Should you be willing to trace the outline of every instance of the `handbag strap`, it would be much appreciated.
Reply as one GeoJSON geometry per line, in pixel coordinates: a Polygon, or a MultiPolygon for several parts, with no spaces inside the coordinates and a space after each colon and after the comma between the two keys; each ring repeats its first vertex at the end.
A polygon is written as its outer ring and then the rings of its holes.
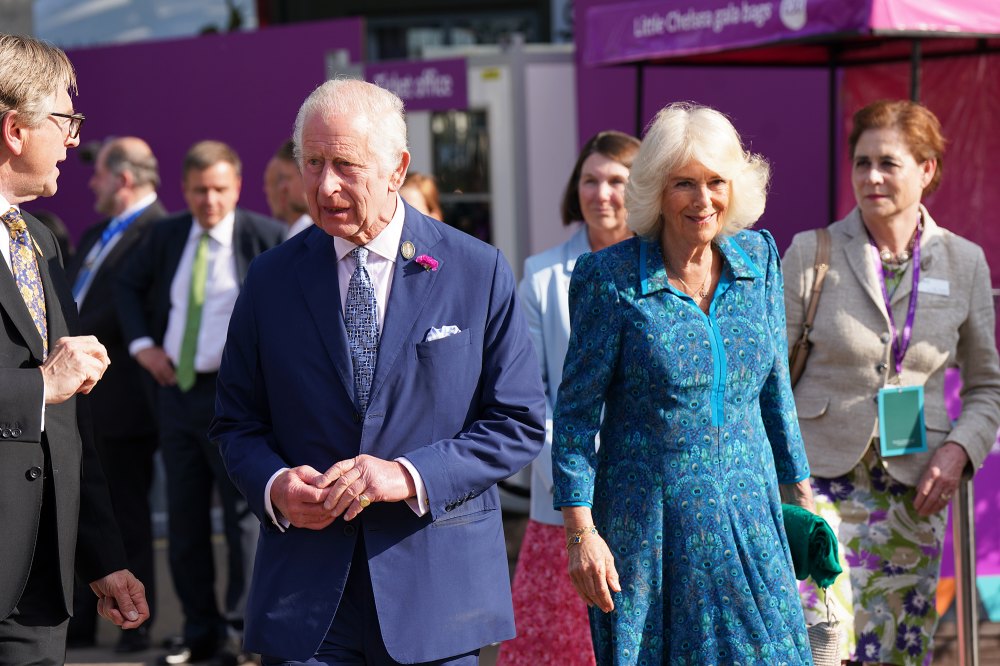
{"type": "Polygon", "coordinates": [[[816,229],[817,242],[815,264],[815,275],[803,327],[803,338],[807,339],[812,328],[818,305],[823,283],[829,267],[831,240],[831,236],[828,228],[824,227],[816,229]]]}

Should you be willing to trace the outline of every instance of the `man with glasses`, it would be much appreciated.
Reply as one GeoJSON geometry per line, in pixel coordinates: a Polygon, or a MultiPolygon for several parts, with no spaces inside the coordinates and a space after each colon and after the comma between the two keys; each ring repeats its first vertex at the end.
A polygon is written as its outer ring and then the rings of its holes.
{"type": "Polygon", "coordinates": [[[74,569],[97,593],[99,613],[126,629],[139,627],[149,616],[142,584],[125,567],[126,559],[85,413],[78,419],[76,394],[91,392],[110,363],[105,348],[92,336],[70,337],[78,322],[54,236],[36,219],[20,210],[20,204],[57,192],[58,164],[78,143],[83,116],[73,112],[69,91],[75,92],[74,69],[62,51],[32,38],[0,34],[0,217],[9,242],[0,242],[5,268],[0,268],[0,475],[0,513],[5,531],[0,543],[0,663],[62,663],[65,659],[66,629],[71,609],[74,569]]]}

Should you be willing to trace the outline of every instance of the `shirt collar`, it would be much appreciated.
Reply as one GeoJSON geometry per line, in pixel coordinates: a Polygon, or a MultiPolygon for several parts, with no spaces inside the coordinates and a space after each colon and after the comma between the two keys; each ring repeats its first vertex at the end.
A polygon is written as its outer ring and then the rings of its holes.
{"type": "Polygon", "coordinates": [[[20,210],[19,206],[10,203],[3,194],[0,194],[0,214],[6,213],[11,207],[18,208],[16,209],[20,210]]]}
{"type": "MultiPolygon", "coordinates": [[[[207,232],[210,237],[221,245],[227,247],[232,245],[235,221],[235,211],[231,211],[217,224],[212,229],[207,232]]],[[[196,219],[192,216],[192,226],[189,235],[189,240],[200,237],[204,230],[199,224],[196,219]]]]}
{"type": "Polygon", "coordinates": [[[118,220],[124,219],[137,212],[143,210],[157,200],[157,196],[156,192],[151,192],[118,215],[112,218],[112,223],[118,220]]]}
{"type": "MultiPolygon", "coordinates": [[[[405,215],[405,209],[402,198],[396,193],[396,209],[388,225],[371,241],[365,247],[370,251],[394,263],[397,255],[402,234],[405,215]]],[[[350,241],[334,236],[334,243],[338,262],[358,246],[350,241]]]]}

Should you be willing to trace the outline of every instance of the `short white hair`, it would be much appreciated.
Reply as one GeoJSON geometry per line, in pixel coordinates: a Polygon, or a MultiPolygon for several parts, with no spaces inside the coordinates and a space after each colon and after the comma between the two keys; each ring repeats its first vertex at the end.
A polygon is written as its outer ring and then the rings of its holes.
{"type": "Polygon", "coordinates": [[[638,235],[652,239],[658,238],[662,228],[662,201],[665,185],[671,173],[695,160],[718,174],[730,183],[729,204],[719,236],[730,236],[753,225],[764,212],[770,172],[769,165],[763,157],[746,151],[736,130],[726,116],[711,108],[689,102],[676,102],[661,109],[649,125],[631,169],[625,193],[625,204],[628,211],[628,226],[638,235]]]}
{"type": "Polygon", "coordinates": [[[300,108],[295,121],[293,134],[295,159],[302,168],[302,138],[304,125],[313,114],[319,114],[324,117],[345,116],[361,123],[367,139],[369,151],[375,156],[383,173],[389,173],[398,167],[403,152],[407,151],[407,134],[402,100],[392,92],[368,82],[352,79],[332,79],[320,85],[309,95],[300,108]]]}

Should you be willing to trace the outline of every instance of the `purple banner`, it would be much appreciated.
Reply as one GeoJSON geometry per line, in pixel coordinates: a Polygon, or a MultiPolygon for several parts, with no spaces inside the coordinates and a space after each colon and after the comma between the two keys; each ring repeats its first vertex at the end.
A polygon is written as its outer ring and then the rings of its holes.
{"type": "Polygon", "coordinates": [[[449,60],[380,63],[365,65],[365,79],[397,94],[403,101],[407,111],[439,111],[468,108],[467,73],[467,65],[465,59],[453,59],[449,60]]]}
{"type": "Polygon", "coordinates": [[[592,66],[650,59],[710,53],[791,40],[800,40],[832,33],[857,32],[867,28],[869,2],[854,0],[646,0],[630,3],[616,3],[589,7],[583,19],[586,40],[585,63],[592,66]]]}

